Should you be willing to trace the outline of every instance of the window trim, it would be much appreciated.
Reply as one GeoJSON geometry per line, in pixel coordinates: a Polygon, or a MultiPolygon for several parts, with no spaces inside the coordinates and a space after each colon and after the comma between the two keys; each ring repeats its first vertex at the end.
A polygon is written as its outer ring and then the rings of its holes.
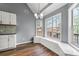
{"type": "Polygon", "coordinates": [[[71,43],[71,41],[73,38],[73,31],[72,33],[73,29],[73,26],[72,28],[73,24],[73,20],[71,19],[73,19],[72,10],[79,4],[77,3],[73,4],[68,10],[68,43],[74,48],[79,51],[79,48],[75,46],[75,45],[71,43]]]}

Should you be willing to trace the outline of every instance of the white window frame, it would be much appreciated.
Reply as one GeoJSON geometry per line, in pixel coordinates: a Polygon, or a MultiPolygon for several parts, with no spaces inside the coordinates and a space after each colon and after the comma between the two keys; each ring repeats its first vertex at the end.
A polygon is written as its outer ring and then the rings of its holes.
{"type": "MultiPolygon", "coordinates": [[[[36,22],[35,26],[36,28],[35,27],[36,31],[35,29],[36,35],[37,36],[38,36],[37,33],[37,21],[41,21],[42,23],[42,31],[43,29],[43,20],[36,19],[35,23],[36,22]]],[[[42,34],[43,36],[43,31],[42,34]]]]}
{"type": "Polygon", "coordinates": [[[79,50],[79,48],[72,44],[71,42],[73,38],[73,21],[72,10],[79,4],[77,3],[73,4],[68,10],[68,43],[74,48],[78,50],[79,50]]]}

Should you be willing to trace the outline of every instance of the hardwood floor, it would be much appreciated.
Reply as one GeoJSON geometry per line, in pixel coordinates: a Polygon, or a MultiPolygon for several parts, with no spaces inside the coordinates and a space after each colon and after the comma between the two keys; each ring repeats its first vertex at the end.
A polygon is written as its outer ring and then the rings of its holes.
{"type": "Polygon", "coordinates": [[[0,56],[59,56],[57,54],[51,51],[42,45],[41,44],[33,43],[28,43],[26,44],[22,44],[17,46],[17,48],[11,50],[0,52],[0,56]]]}

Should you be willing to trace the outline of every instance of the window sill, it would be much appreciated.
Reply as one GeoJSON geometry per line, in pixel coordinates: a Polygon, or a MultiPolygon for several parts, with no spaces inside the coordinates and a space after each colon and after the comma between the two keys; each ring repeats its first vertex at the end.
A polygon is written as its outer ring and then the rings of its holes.
{"type": "Polygon", "coordinates": [[[66,43],[60,43],[59,45],[63,52],[67,55],[72,55],[79,56],[79,51],[78,51],[68,44],[66,43]]]}
{"type": "MultiPolygon", "coordinates": [[[[61,49],[64,54],[66,55],[70,55],[79,56],[79,51],[78,51],[71,46],[69,44],[65,43],[55,40],[50,39],[45,37],[36,36],[36,38],[39,38],[43,40],[46,40],[56,44],[58,44],[58,45],[61,49]]],[[[40,41],[41,41],[42,40],[40,40],[40,41]]]]}
{"type": "Polygon", "coordinates": [[[71,46],[78,51],[79,51],[79,48],[74,45],[71,43],[68,44],[71,46]]]}

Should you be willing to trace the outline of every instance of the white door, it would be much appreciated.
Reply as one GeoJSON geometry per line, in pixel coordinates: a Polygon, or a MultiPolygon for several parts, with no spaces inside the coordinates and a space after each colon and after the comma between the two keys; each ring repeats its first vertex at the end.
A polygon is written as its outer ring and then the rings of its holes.
{"type": "Polygon", "coordinates": [[[8,36],[9,40],[9,48],[16,48],[16,39],[15,35],[10,35],[8,36]]]}
{"type": "Polygon", "coordinates": [[[8,47],[8,36],[6,35],[0,35],[0,50],[5,49],[9,48],[8,47]]]}

